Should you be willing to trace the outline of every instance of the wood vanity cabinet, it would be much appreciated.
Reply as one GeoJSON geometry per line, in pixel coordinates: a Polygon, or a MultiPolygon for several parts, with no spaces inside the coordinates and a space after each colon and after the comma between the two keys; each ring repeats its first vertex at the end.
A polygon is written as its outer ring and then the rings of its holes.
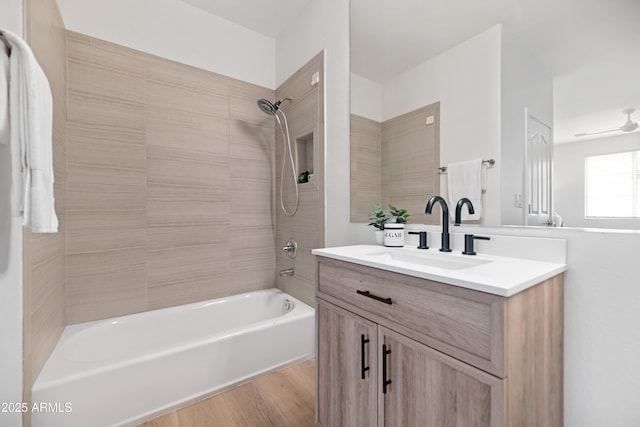
{"type": "Polygon", "coordinates": [[[392,426],[423,427],[558,427],[562,425],[563,347],[563,274],[557,275],[508,298],[318,256],[317,304],[317,398],[316,425],[324,427],[392,426]]]}

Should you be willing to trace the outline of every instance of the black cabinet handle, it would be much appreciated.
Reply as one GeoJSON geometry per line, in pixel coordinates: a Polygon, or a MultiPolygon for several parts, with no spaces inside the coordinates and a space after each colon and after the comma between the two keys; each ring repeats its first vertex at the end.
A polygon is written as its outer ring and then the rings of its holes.
{"type": "Polygon", "coordinates": [[[382,358],[383,356],[382,365],[382,371],[383,394],[387,394],[387,386],[393,382],[389,379],[387,379],[387,355],[391,354],[391,350],[389,349],[388,349],[387,345],[383,344],[382,349],[382,358]]]}
{"type": "Polygon", "coordinates": [[[370,370],[370,366],[365,366],[366,363],[365,358],[365,344],[369,343],[371,341],[368,339],[366,339],[364,334],[361,334],[361,377],[364,381],[366,371],[370,370]]]}
{"type": "Polygon", "coordinates": [[[392,304],[392,299],[390,298],[383,298],[370,293],[369,291],[365,291],[357,290],[357,294],[359,294],[390,305],[392,304]]]}

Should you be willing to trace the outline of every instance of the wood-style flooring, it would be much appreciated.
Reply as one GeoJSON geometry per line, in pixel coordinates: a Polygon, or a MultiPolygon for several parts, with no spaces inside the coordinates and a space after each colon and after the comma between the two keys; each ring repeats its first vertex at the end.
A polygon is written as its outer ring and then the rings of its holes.
{"type": "Polygon", "coordinates": [[[315,362],[311,359],[294,364],[273,372],[262,375],[248,382],[201,401],[156,418],[141,425],[145,427],[297,427],[314,426],[315,362]]]}

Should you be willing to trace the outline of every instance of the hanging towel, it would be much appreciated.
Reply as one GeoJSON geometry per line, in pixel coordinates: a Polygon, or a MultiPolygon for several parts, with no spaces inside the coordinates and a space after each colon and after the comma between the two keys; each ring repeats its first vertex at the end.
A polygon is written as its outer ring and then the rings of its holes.
{"type": "Polygon", "coordinates": [[[10,140],[12,156],[14,201],[23,219],[23,225],[38,233],[52,233],[58,231],[58,220],[55,212],[53,186],[54,181],[52,147],[52,96],[48,81],[43,71],[37,62],[30,48],[22,38],[8,31],[4,31],[5,37],[13,47],[9,60],[9,96],[10,140]]]}
{"type": "Polygon", "coordinates": [[[0,144],[9,144],[9,58],[3,46],[0,43],[0,144]]]}
{"type": "Polygon", "coordinates": [[[464,197],[468,198],[472,203],[474,208],[475,214],[469,215],[467,208],[463,206],[461,220],[479,220],[482,215],[482,206],[483,174],[482,159],[476,159],[474,160],[452,163],[447,166],[447,190],[449,210],[452,219],[454,218],[456,205],[459,200],[464,197]]]}

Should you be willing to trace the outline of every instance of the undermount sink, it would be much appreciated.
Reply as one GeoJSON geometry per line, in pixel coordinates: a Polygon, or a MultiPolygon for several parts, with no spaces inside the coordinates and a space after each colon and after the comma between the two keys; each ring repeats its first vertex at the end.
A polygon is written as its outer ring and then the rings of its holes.
{"type": "Polygon", "coordinates": [[[422,250],[419,252],[388,249],[383,249],[362,253],[361,256],[377,262],[385,263],[394,261],[411,264],[418,266],[427,266],[449,270],[461,270],[489,263],[492,262],[490,260],[474,258],[464,258],[448,253],[444,253],[422,250]]]}

